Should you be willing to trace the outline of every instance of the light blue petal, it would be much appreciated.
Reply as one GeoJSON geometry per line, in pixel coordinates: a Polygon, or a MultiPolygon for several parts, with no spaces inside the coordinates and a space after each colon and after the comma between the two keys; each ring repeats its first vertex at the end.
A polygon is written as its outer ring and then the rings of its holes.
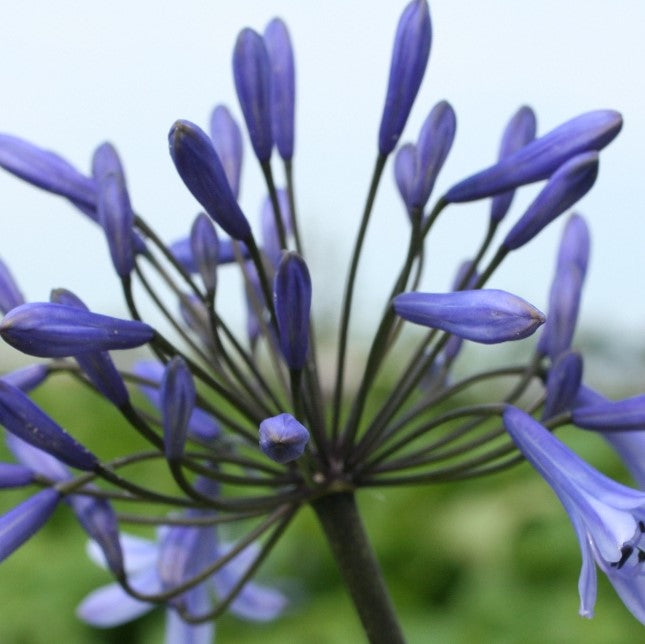
{"type": "MultiPolygon", "coordinates": [[[[215,636],[215,624],[213,620],[200,624],[190,624],[186,622],[172,609],[167,609],[166,614],[166,623],[165,644],[212,644],[215,636]]],[[[182,597],[190,614],[196,616],[203,615],[212,608],[208,590],[208,584],[204,583],[183,594],[182,597]]]]}

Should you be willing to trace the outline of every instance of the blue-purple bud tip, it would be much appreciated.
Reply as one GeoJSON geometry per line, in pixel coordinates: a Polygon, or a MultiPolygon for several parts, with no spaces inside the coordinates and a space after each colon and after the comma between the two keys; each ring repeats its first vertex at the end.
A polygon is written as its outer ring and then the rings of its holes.
{"type": "Polygon", "coordinates": [[[283,413],[276,416],[263,420],[259,428],[259,445],[263,453],[276,462],[283,464],[297,459],[302,455],[309,439],[309,432],[301,423],[288,413],[283,413]]]}

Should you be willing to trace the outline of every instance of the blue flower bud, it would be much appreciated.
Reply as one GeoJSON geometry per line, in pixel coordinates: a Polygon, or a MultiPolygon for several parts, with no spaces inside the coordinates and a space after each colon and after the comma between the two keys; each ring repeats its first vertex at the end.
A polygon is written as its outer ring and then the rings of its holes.
{"type": "MultiPolygon", "coordinates": [[[[535,138],[536,128],[536,118],[532,108],[523,105],[513,116],[507,125],[503,134],[498,156],[498,160],[502,161],[519,150],[535,138]]],[[[514,190],[510,190],[494,196],[491,203],[490,218],[492,222],[500,222],[508,212],[514,196],[514,190]]]]}
{"type": "Polygon", "coordinates": [[[134,268],[133,228],[134,216],[124,178],[118,174],[111,173],[104,176],[98,183],[98,199],[97,210],[100,222],[105,232],[113,264],[118,275],[122,278],[128,277],[134,268]]]}
{"type": "Polygon", "coordinates": [[[617,401],[605,401],[585,406],[577,407],[572,411],[572,418],[574,424],[585,429],[608,431],[618,431],[632,429],[642,430],[645,425],[645,395],[638,395],[633,397],[617,401]]]}
{"type": "Polygon", "coordinates": [[[619,113],[611,110],[599,110],[583,114],[563,124],[546,134],[534,140],[495,165],[472,176],[455,185],[446,193],[445,198],[448,202],[459,202],[470,201],[498,194],[519,186],[548,178],[562,165],[571,158],[585,152],[601,150],[616,137],[622,126],[622,118],[619,113]]]}
{"type": "Polygon", "coordinates": [[[588,263],[590,243],[588,230],[585,221],[578,215],[573,215],[568,221],[560,243],[555,275],[551,286],[549,298],[549,312],[545,326],[537,347],[538,352],[549,355],[552,361],[571,346],[578,316],[581,294],[588,263]]]}
{"type": "MultiPolygon", "coordinates": [[[[190,237],[185,237],[174,242],[169,245],[169,249],[177,262],[189,273],[195,273],[199,272],[192,253],[190,237]]],[[[233,243],[237,244],[241,255],[243,259],[249,259],[250,255],[247,246],[242,242],[235,242],[228,238],[220,238],[218,235],[218,265],[233,263],[237,261],[234,250],[233,243]]]]}
{"type": "Polygon", "coordinates": [[[275,312],[278,328],[280,347],[286,362],[290,369],[300,369],[304,366],[307,357],[309,338],[309,322],[312,292],[310,274],[304,261],[296,252],[286,252],[283,257],[278,267],[275,278],[274,287],[275,312]]]}
{"type": "Polygon", "coordinates": [[[5,314],[10,310],[24,303],[25,301],[23,296],[6,264],[0,260],[0,312],[5,314]]]}
{"type": "Polygon", "coordinates": [[[259,445],[263,453],[276,462],[283,464],[297,459],[302,455],[309,439],[309,432],[301,423],[288,413],[283,413],[276,416],[263,420],[259,427],[259,445]]]}
{"type": "Polygon", "coordinates": [[[24,353],[41,357],[58,357],[75,356],[89,352],[133,348],[151,341],[154,336],[154,329],[143,322],[119,319],[99,314],[82,311],[77,308],[60,304],[39,302],[24,304],[14,309],[5,316],[0,324],[0,336],[9,344],[24,353]]]}
{"type": "Polygon", "coordinates": [[[39,363],[27,366],[2,375],[0,379],[20,389],[24,392],[28,392],[36,388],[46,379],[50,372],[48,366],[44,364],[39,363]]]}
{"type": "MultiPolygon", "coordinates": [[[[134,373],[139,376],[155,383],[156,386],[140,385],[139,388],[153,405],[158,409],[162,408],[160,389],[161,382],[165,370],[161,363],[152,361],[140,361],[135,364],[134,373]]],[[[190,418],[188,429],[189,433],[203,440],[209,441],[218,437],[221,431],[218,421],[212,416],[200,408],[195,407],[190,418]]]]}
{"type": "Polygon", "coordinates": [[[5,134],[0,134],[0,166],[17,176],[34,185],[48,191],[65,197],[87,210],[90,215],[96,209],[96,185],[94,180],[82,174],[60,156],[52,152],[38,147],[20,138],[5,134]]]}
{"type": "Polygon", "coordinates": [[[59,493],[55,489],[48,488],[41,491],[0,517],[0,561],[3,561],[39,530],[43,527],[55,509],[60,499],[59,493]]]}
{"type": "MultiPolygon", "coordinates": [[[[74,356],[76,361],[98,391],[119,408],[128,402],[129,396],[127,389],[119,372],[107,352],[98,351],[94,352],[87,352],[74,356]]],[[[90,312],[87,307],[76,295],[65,289],[54,289],[50,296],[52,302],[76,308],[85,312],[90,312]]]]}
{"type": "MultiPolygon", "coordinates": [[[[278,266],[282,256],[282,250],[278,233],[275,216],[271,200],[268,195],[264,201],[261,213],[262,247],[269,260],[274,268],[278,266]]],[[[284,229],[287,235],[291,234],[292,230],[292,224],[289,201],[287,191],[280,188],[277,192],[277,196],[284,229]]]]}
{"type": "Polygon", "coordinates": [[[247,240],[251,239],[251,229],[236,200],[223,167],[209,137],[197,126],[185,120],[178,120],[172,127],[169,133],[170,154],[181,178],[189,190],[210,216],[234,239],[247,240]]]}
{"type": "Polygon", "coordinates": [[[553,175],[520,219],[513,227],[504,240],[503,245],[508,249],[514,250],[520,247],[532,239],[547,225],[575,203],[589,191],[595,182],[598,172],[598,153],[590,152],[572,158],[560,167],[553,175]]]}
{"type": "Polygon", "coordinates": [[[219,248],[219,240],[215,229],[211,221],[203,212],[195,220],[191,229],[191,234],[190,239],[192,255],[196,266],[208,293],[214,293],[216,289],[217,279],[217,271],[219,248]]]}
{"type": "Polygon", "coordinates": [[[565,352],[560,355],[549,370],[546,385],[546,398],[542,418],[547,419],[570,408],[575,402],[581,384],[583,363],[580,354],[573,352],[565,352]]]}
{"type": "Polygon", "coordinates": [[[71,479],[72,475],[69,471],[60,461],[44,451],[33,446],[14,435],[10,433],[6,433],[6,439],[7,447],[18,461],[30,469],[31,471],[52,481],[65,481],[71,479]]]}
{"type": "Polygon", "coordinates": [[[189,422],[194,409],[196,392],[191,373],[183,359],[176,355],[166,366],[160,388],[160,397],[164,434],[164,449],[167,460],[176,460],[182,457],[187,435],[189,422]]]}
{"type": "Polygon", "coordinates": [[[124,171],[121,161],[115,148],[110,142],[104,142],[95,149],[92,159],[92,174],[97,183],[110,174],[115,174],[121,177],[125,177],[124,171]]]}
{"type": "Polygon", "coordinates": [[[392,55],[387,92],[380,126],[378,143],[380,155],[388,155],[395,147],[403,130],[419,88],[429,59],[432,31],[428,5],[426,0],[413,0],[405,8],[398,23],[392,55]]]}
{"type": "Polygon", "coordinates": [[[411,197],[417,175],[417,171],[418,163],[416,146],[410,142],[400,147],[395,154],[394,167],[394,174],[397,187],[408,212],[412,211],[411,197]]]}
{"type": "Polygon", "coordinates": [[[557,269],[564,268],[572,265],[578,268],[583,279],[586,274],[588,265],[590,250],[590,237],[588,227],[582,216],[576,214],[572,214],[567,221],[559,247],[557,262],[557,269]]]}
{"type": "Polygon", "coordinates": [[[233,71],[236,90],[247,127],[252,146],[258,159],[261,163],[268,162],[271,156],[273,145],[271,122],[271,66],[267,49],[263,38],[252,29],[244,28],[238,36],[233,55],[233,71]]]}
{"type": "Polygon", "coordinates": [[[93,470],[97,463],[96,457],[68,434],[53,420],[38,407],[20,390],[5,382],[0,381],[0,423],[10,432],[31,445],[44,451],[70,466],[87,471],[93,470]]]}
{"type": "Polygon", "coordinates": [[[453,144],[456,130],[456,117],[453,109],[447,101],[441,101],[433,108],[423,124],[417,143],[417,175],[410,201],[412,206],[422,210],[428,202],[438,175],[442,168],[453,144]]]}
{"type": "Polygon", "coordinates": [[[239,127],[227,108],[220,104],[212,111],[210,122],[210,133],[214,148],[220,160],[235,199],[239,199],[241,169],[242,165],[243,153],[242,135],[239,127]]]}
{"type": "Polygon", "coordinates": [[[119,533],[117,519],[114,511],[108,500],[91,496],[73,495],[69,497],[69,503],[82,526],[89,536],[93,540],[100,546],[110,570],[118,578],[122,578],[124,574],[124,560],[119,538],[119,533]]]}
{"type": "Polygon", "coordinates": [[[489,344],[522,339],[532,334],[545,320],[543,314],[523,299],[509,293],[499,290],[467,290],[441,294],[410,292],[395,297],[393,301],[394,311],[402,318],[417,324],[446,331],[462,338],[482,343],[489,344]]]}
{"type": "Polygon", "coordinates": [[[294,61],[293,51],[289,34],[285,24],[280,18],[275,18],[268,23],[264,33],[264,41],[268,52],[271,71],[270,100],[272,132],[280,156],[286,161],[292,160],[294,145],[295,80],[294,61]]]}
{"type": "Polygon", "coordinates": [[[0,463],[0,489],[5,489],[9,488],[22,487],[28,485],[34,481],[34,472],[28,467],[24,465],[12,463],[0,463]]]}

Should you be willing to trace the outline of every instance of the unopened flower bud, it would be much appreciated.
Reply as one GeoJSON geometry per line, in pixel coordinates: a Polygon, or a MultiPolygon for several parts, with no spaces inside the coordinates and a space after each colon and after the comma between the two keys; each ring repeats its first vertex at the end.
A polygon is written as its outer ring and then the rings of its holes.
{"type": "Polygon", "coordinates": [[[488,289],[486,290],[468,290],[437,294],[413,292],[404,293],[394,298],[393,304],[395,312],[404,319],[427,327],[440,329],[472,341],[489,344],[522,339],[532,334],[545,320],[543,314],[523,299],[504,291],[488,289]]]}
{"type": "Polygon", "coordinates": [[[166,365],[160,388],[160,397],[164,434],[164,447],[166,458],[170,460],[176,460],[182,457],[188,431],[189,422],[194,409],[196,393],[191,373],[183,359],[177,355],[166,365]]]}
{"type": "Polygon", "coordinates": [[[23,296],[6,264],[0,260],[0,312],[5,314],[10,310],[24,303],[25,301],[23,296]]]}
{"type": "Polygon", "coordinates": [[[208,293],[214,293],[216,289],[217,279],[217,271],[219,248],[219,241],[215,228],[210,220],[203,212],[195,220],[191,229],[191,234],[190,239],[192,254],[196,266],[208,293]]]}
{"type": "Polygon", "coordinates": [[[259,442],[261,451],[274,461],[283,464],[297,459],[302,455],[309,439],[309,432],[301,423],[288,413],[282,413],[277,416],[265,419],[259,426],[259,442]]]}
{"type": "Polygon", "coordinates": [[[226,106],[220,104],[212,111],[210,122],[210,132],[213,145],[222,165],[235,199],[239,199],[241,170],[243,155],[243,148],[241,131],[237,123],[226,106]]]}

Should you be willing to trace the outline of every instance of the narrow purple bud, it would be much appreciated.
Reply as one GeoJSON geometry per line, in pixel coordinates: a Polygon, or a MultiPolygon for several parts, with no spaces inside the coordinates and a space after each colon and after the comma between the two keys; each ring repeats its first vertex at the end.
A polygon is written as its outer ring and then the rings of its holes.
{"type": "Polygon", "coordinates": [[[503,243],[506,248],[514,250],[520,247],[532,239],[547,225],[585,195],[592,188],[598,173],[598,152],[589,152],[572,158],[560,167],[553,175],[520,219],[507,235],[503,243]]]}
{"type": "Polygon", "coordinates": [[[545,320],[543,314],[523,299],[504,291],[491,289],[487,290],[467,290],[438,294],[411,292],[402,294],[394,298],[393,304],[395,312],[402,318],[417,324],[446,331],[462,338],[482,343],[489,344],[522,339],[532,334],[545,320]]]}
{"type": "MultiPolygon", "coordinates": [[[[169,249],[177,261],[181,264],[184,269],[190,273],[197,273],[198,269],[192,253],[190,237],[186,237],[170,244],[169,249]]],[[[219,242],[218,249],[218,264],[220,265],[233,263],[237,261],[234,249],[234,243],[237,244],[241,255],[243,259],[249,259],[250,255],[247,246],[242,242],[236,242],[228,238],[218,238],[219,242]]]]}
{"type": "Polygon", "coordinates": [[[97,210],[100,222],[105,232],[113,264],[118,275],[122,278],[128,277],[134,268],[133,229],[134,215],[125,183],[124,178],[117,174],[107,174],[99,181],[97,210]]]}
{"type": "Polygon", "coordinates": [[[121,177],[125,177],[122,163],[115,148],[110,142],[104,142],[95,149],[92,159],[92,174],[97,183],[110,174],[115,174],[121,177]]]}
{"type": "Polygon", "coordinates": [[[234,239],[247,240],[251,239],[251,229],[236,200],[221,162],[209,137],[197,126],[185,120],[178,120],[171,128],[169,135],[170,154],[181,178],[188,189],[211,217],[234,239]]]}
{"type": "Polygon", "coordinates": [[[619,431],[631,429],[642,430],[645,425],[645,395],[640,395],[617,401],[607,401],[583,407],[576,407],[572,413],[573,423],[585,429],[608,431],[619,431]]]}
{"type": "Polygon", "coordinates": [[[407,143],[400,147],[395,154],[394,167],[394,172],[396,184],[402,199],[408,211],[412,211],[411,197],[417,175],[418,162],[417,157],[417,150],[415,145],[411,143],[407,143]]]}
{"type": "MultiPolygon", "coordinates": [[[[164,368],[161,363],[149,361],[142,361],[137,363],[134,368],[134,372],[139,376],[155,383],[155,386],[139,385],[140,389],[154,406],[159,409],[161,408],[161,398],[159,389],[164,372],[164,368]]],[[[212,416],[200,408],[194,408],[189,423],[188,430],[190,434],[207,441],[212,440],[218,437],[221,431],[218,421],[212,416]]]]}
{"type": "Polygon", "coordinates": [[[77,308],[53,303],[38,302],[25,304],[14,309],[5,316],[0,324],[0,335],[6,342],[24,353],[41,357],[59,357],[74,356],[88,352],[133,348],[151,341],[154,336],[154,329],[146,324],[138,321],[124,320],[94,313],[82,311],[77,308]]]}
{"type": "Polygon", "coordinates": [[[283,160],[289,161],[293,158],[294,142],[295,82],[294,58],[292,46],[288,30],[284,22],[280,18],[275,18],[268,23],[264,33],[264,41],[268,52],[271,71],[270,100],[272,132],[279,153],[283,160]]]}
{"type": "MultiPolygon", "coordinates": [[[[275,269],[278,265],[282,256],[282,250],[278,233],[275,216],[271,200],[268,195],[265,199],[261,212],[262,248],[275,269]]],[[[288,195],[286,189],[278,189],[277,194],[278,202],[283,225],[288,236],[292,231],[292,223],[288,195]]]]}
{"type": "Polygon", "coordinates": [[[565,227],[561,240],[558,253],[557,265],[557,269],[564,268],[570,265],[577,266],[583,279],[586,274],[589,260],[590,250],[590,234],[586,223],[582,216],[576,214],[572,214],[567,221],[565,227]]]}
{"type": "Polygon", "coordinates": [[[217,271],[219,248],[219,241],[215,228],[210,220],[203,212],[195,220],[191,229],[191,235],[190,239],[192,255],[196,266],[208,293],[215,293],[217,281],[217,271]]]}
{"type": "Polygon", "coordinates": [[[34,185],[48,191],[65,197],[69,199],[92,212],[96,205],[96,186],[94,180],[82,174],[60,156],[50,151],[38,147],[20,138],[0,133],[0,166],[13,174],[34,185]]]}
{"type": "Polygon", "coordinates": [[[309,322],[312,292],[310,274],[304,261],[296,252],[286,252],[283,257],[276,272],[274,284],[274,293],[275,311],[278,329],[280,346],[286,362],[290,369],[302,369],[306,361],[309,338],[309,322]]]}
{"type": "Polygon", "coordinates": [[[93,470],[97,463],[96,457],[67,433],[52,419],[47,415],[20,390],[5,382],[0,381],[0,422],[9,432],[33,446],[44,451],[70,466],[87,471],[93,470]]]}
{"type": "Polygon", "coordinates": [[[461,202],[470,201],[498,194],[519,186],[548,178],[561,166],[571,158],[585,152],[601,150],[616,137],[622,126],[622,118],[619,113],[611,110],[598,110],[583,114],[565,123],[521,148],[495,165],[472,176],[455,185],[446,193],[445,198],[448,202],[461,202]]]}
{"type": "Polygon", "coordinates": [[[402,132],[417,94],[428,62],[432,37],[432,31],[428,3],[424,0],[413,0],[405,8],[398,23],[392,55],[388,85],[378,140],[380,155],[387,155],[394,149],[402,132]]]}
{"type": "Polygon", "coordinates": [[[100,546],[109,568],[117,578],[121,578],[125,575],[124,568],[124,560],[119,538],[119,533],[116,515],[110,503],[105,499],[97,498],[90,496],[74,495],[69,498],[69,503],[82,526],[89,536],[93,540],[100,546]]]}
{"type": "Polygon", "coordinates": [[[423,124],[417,143],[418,173],[411,196],[411,206],[422,210],[428,202],[438,175],[442,168],[453,144],[456,130],[456,117],[453,109],[447,101],[441,101],[433,108],[423,124]]]}
{"type": "MultiPolygon", "coordinates": [[[[498,160],[502,161],[516,152],[530,142],[534,140],[536,131],[536,118],[532,108],[523,105],[513,116],[507,125],[503,134],[498,156],[498,160]]],[[[498,222],[502,220],[510,208],[514,195],[514,190],[510,190],[492,197],[490,218],[492,222],[498,222]]]]}
{"type": "Polygon", "coordinates": [[[191,373],[183,359],[176,355],[167,365],[161,382],[160,395],[164,434],[164,449],[167,460],[176,460],[182,457],[186,440],[189,422],[194,409],[196,393],[191,373]]]}
{"type": "Polygon", "coordinates": [[[5,314],[10,310],[24,303],[25,300],[12,275],[5,263],[0,259],[0,312],[5,314]]]}
{"type": "Polygon", "coordinates": [[[49,369],[47,365],[39,363],[30,365],[8,373],[1,376],[0,380],[4,381],[20,389],[24,392],[29,392],[42,384],[49,374],[49,369]]]}
{"type": "Polygon", "coordinates": [[[238,200],[240,189],[240,181],[243,153],[242,135],[239,126],[226,106],[219,105],[212,111],[210,122],[210,133],[214,148],[220,160],[234,196],[238,200]]]}
{"type": "Polygon", "coordinates": [[[0,561],[3,561],[38,531],[42,528],[54,511],[60,499],[59,493],[55,489],[47,488],[31,497],[4,515],[0,519],[0,561]]]}
{"type": "Polygon", "coordinates": [[[263,420],[259,427],[259,442],[261,451],[274,461],[283,464],[297,459],[302,455],[309,439],[309,431],[289,413],[283,413],[276,416],[263,420]]]}
{"type": "Polygon", "coordinates": [[[575,403],[582,379],[583,362],[581,356],[576,352],[565,352],[560,355],[549,370],[546,385],[546,398],[542,418],[547,419],[567,410],[575,403]]]}
{"type": "Polygon", "coordinates": [[[271,65],[268,52],[263,38],[256,32],[249,28],[244,28],[238,36],[233,55],[233,73],[237,95],[244,116],[252,146],[260,163],[268,162],[272,153],[273,141],[271,123],[271,65]]]}
{"type": "Polygon", "coordinates": [[[22,487],[28,485],[34,481],[34,472],[28,467],[20,464],[10,463],[0,463],[0,489],[5,489],[9,488],[22,487]]]}
{"type": "Polygon", "coordinates": [[[27,467],[33,472],[53,481],[64,481],[68,480],[72,477],[70,472],[60,461],[44,451],[33,446],[14,435],[10,433],[6,433],[6,439],[7,447],[19,462],[27,467]]]}
{"type": "MultiPolygon", "coordinates": [[[[85,352],[75,356],[75,359],[92,384],[107,398],[115,405],[120,408],[128,402],[129,396],[126,386],[118,370],[107,352],[101,351],[85,352]]],[[[66,289],[54,289],[50,296],[51,302],[75,308],[85,312],[90,312],[82,300],[66,289]]]]}

